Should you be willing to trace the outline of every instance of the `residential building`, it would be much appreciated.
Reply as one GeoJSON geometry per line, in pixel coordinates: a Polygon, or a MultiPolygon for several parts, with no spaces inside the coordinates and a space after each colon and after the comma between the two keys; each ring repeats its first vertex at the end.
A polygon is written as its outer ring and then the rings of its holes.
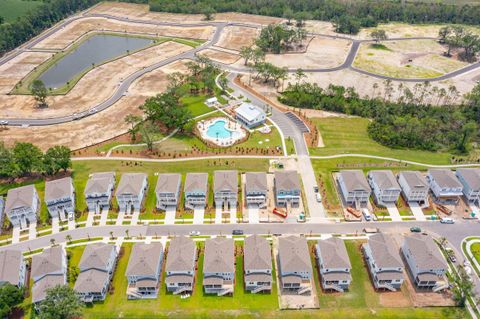
{"type": "Polygon", "coordinates": [[[262,172],[246,172],[245,175],[245,200],[247,206],[254,206],[260,208],[265,208],[267,205],[268,192],[267,181],[267,177],[266,173],[262,172]]]}
{"type": "Polygon", "coordinates": [[[404,237],[404,242],[401,248],[404,257],[407,262],[408,268],[415,284],[419,288],[431,289],[437,291],[448,287],[448,283],[445,278],[445,275],[448,269],[447,263],[431,237],[418,234],[404,237]]]}
{"type": "Polygon", "coordinates": [[[400,196],[401,189],[394,175],[391,171],[387,170],[374,170],[369,172],[367,176],[369,185],[373,191],[374,199],[376,204],[382,206],[386,206],[390,204],[395,204],[400,196]]]}
{"type": "Polygon", "coordinates": [[[26,277],[26,264],[23,258],[22,252],[18,250],[4,250],[0,252],[0,287],[5,284],[9,283],[20,288],[24,286],[26,277]]]}
{"type": "Polygon", "coordinates": [[[452,171],[448,169],[428,169],[427,179],[429,186],[431,190],[434,195],[436,201],[441,204],[457,204],[460,198],[463,194],[463,186],[452,171]]]}
{"type": "Polygon", "coordinates": [[[37,304],[45,299],[47,289],[60,285],[66,285],[67,283],[66,279],[67,269],[67,260],[65,251],[62,246],[52,246],[54,247],[47,248],[41,253],[32,257],[31,278],[33,280],[32,295],[32,303],[37,304]]]}
{"type": "Polygon", "coordinates": [[[337,237],[332,237],[327,239],[318,241],[315,247],[317,264],[321,277],[321,285],[324,290],[334,290],[338,292],[343,292],[349,289],[349,286],[352,280],[351,273],[351,265],[347,251],[343,240],[337,237]]]}
{"type": "Polygon", "coordinates": [[[370,187],[365,177],[365,176],[361,170],[343,170],[339,172],[337,180],[343,200],[348,205],[358,209],[358,208],[367,207],[371,191],[370,187]]]}
{"type": "Polygon", "coordinates": [[[214,196],[215,206],[218,208],[222,207],[226,209],[234,209],[237,207],[238,193],[238,172],[235,170],[228,171],[214,171],[214,196]]]}
{"type": "Polygon", "coordinates": [[[85,302],[101,301],[105,299],[116,264],[117,254],[116,246],[112,244],[98,243],[94,243],[86,246],[81,258],[79,265],[80,272],[75,282],[74,289],[82,300],[85,302]]]}
{"type": "Polygon", "coordinates": [[[472,204],[480,204],[480,168],[460,168],[456,170],[456,175],[458,179],[463,186],[463,193],[468,202],[472,204]]]}
{"type": "Polygon", "coordinates": [[[245,289],[253,293],[265,292],[270,294],[272,287],[272,262],[271,247],[267,239],[258,235],[253,235],[246,238],[244,242],[244,275],[245,289]]]}
{"type": "Polygon", "coordinates": [[[283,236],[278,238],[278,267],[281,284],[282,289],[295,292],[298,294],[307,294],[311,293],[311,288],[312,268],[309,251],[306,238],[302,236],[283,236]]]}
{"type": "Polygon", "coordinates": [[[128,282],[127,295],[128,299],[138,299],[157,298],[159,287],[160,286],[159,282],[161,275],[163,261],[164,257],[163,246],[159,241],[154,243],[137,243],[133,246],[127,268],[126,273],[128,282]]]}
{"type": "Polygon", "coordinates": [[[61,221],[65,221],[70,220],[74,218],[75,210],[75,189],[74,191],[73,181],[71,177],[66,177],[61,179],[49,181],[45,182],[45,202],[49,213],[52,218],[57,218],[61,221]]]}
{"type": "Polygon", "coordinates": [[[23,229],[27,228],[29,224],[36,224],[37,220],[37,214],[40,208],[40,201],[34,185],[29,185],[11,189],[7,192],[7,198],[5,206],[5,212],[13,227],[19,227],[23,229]]]}
{"type": "Polygon", "coordinates": [[[177,207],[180,200],[181,174],[160,174],[159,173],[155,191],[156,195],[156,208],[164,210],[168,207],[177,207]]]}
{"type": "Polygon", "coordinates": [[[404,268],[403,263],[400,257],[399,252],[391,236],[383,233],[380,233],[370,236],[368,242],[362,245],[364,254],[372,280],[376,289],[386,289],[392,291],[399,290],[404,280],[403,272],[404,268]]]}
{"type": "Polygon", "coordinates": [[[188,173],[186,177],[184,189],[185,203],[185,207],[188,209],[205,208],[208,198],[208,173],[188,173]]]}
{"type": "Polygon", "coordinates": [[[409,203],[417,202],[421,207],[428,206],[429,204],[428,198],[429,188],[428,184],[424,176],[418,171],[403,171],[398,174],[398,181],[401,188],[404,199],[409,203]]]}
{"type": "Polygon", "coordinates": [[[217,294],[218,296],[231,295],[234,291],[235,271],[234,240],[230,238],[215,237],[205,241],[204,261],[203,268],[203,285],[205,293],[210,294],[217,294]]]}
{"type": "Polygon", "coordinates": [[[301,197],[301,186],[297,171],[289,170],[284,171],[276,171],[274,174],[274,188],[276,201],[276,205],[286,207],[290,206],[293,207],[297,207],[300,205],[301,197]]]}
{"type": "Polygon", "coordinates": [[[183,236],[178,236],[173,238],[170,242],[165,270],[166,277],[165,280],[167,290],[176,294],[192,292],[195,278],[195,273],[197,250],[195,242],[190,238],[183,236]]]}
{"type": "Polygon", "coordinates": [[[243,102],[240,106],[235,109],[235,116],[238,121],[248,128],[253,128],[262,124],[266,121],[266,115],[265,111],[261,108],[257,106],[247,102],[243,102]]]}
{"type": "Polygon", "coordinates": [[[142,173],[124,173],[121,177],[116,193],[116,197],[118,204],[120,210],[129,213],[133,213],[132,210],[136,211],[140,211],[142,206],[143,201],[145,197],[148,186],[148,179],[146,174],[142,173]]]}
{"type": "Polygon", "coordinates": [[[94,173],[90,175],[86,185],[84,193],[87,206],[89,211],[93,211],[97,214],[101,213],[102,210],[109,210],[111,206],[111,202],[115,185],[115,172],[102,172],[100,173],[94,173]]]}

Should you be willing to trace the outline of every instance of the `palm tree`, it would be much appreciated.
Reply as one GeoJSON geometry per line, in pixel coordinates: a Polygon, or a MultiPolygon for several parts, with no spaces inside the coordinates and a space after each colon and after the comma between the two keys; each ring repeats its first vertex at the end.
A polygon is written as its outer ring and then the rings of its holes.
{"type": "Polygon", "coordinates": [[[72,236],[68,234],[68,235],[65,236],[66,242],[67,240],[70,245],[72,241],[72,236]]]}
{"type": "Polygon", "coordinates": [[[114,238],[113,233],[114,235],[113,231],[110,231],[110,236],[113,241],[114,238]]]}
{"type": "Polygon", "coordinates": [[[51,238],[50,240],[51,246],[55,246],[56,241],[55,238],[51,238]]]}
{"type": "Polygon", "coordinates": [[[129,230],[127,230],[129,229],[125,230],[126,237],[129,238],[129,230]]]}

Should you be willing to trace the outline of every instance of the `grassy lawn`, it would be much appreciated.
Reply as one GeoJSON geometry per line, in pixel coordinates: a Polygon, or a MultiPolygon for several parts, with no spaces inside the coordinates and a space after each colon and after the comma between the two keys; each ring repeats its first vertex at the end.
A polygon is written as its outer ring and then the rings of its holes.
{"type": "Polygon", "coordinates": [[[394,149],[383,146],[370,138],[367,133],[368,119],[360,118],[333,118],[312,119],[319,129],[322,136],[325,147],[318,147],[310,148],[310,154],[320,156],[347,153],[355,153],[381,156],[432,164],[450,164],[451,154],[416,150],[400,149],[394,149]]]}
{"type": "Polygon", "coordinates": [[[200,95],[196,96],[186,96],[181,98],[180,101],[183,102],[190,111],[193,117],[196,117],[215,110],[215,108],[208,107],[204,102],[208,97],[204,95],[200,95]]]}
{"type": "Polygon", "coordinates": [[[40,6],[44,2],[40,1],[36,1],[16,0],[0,0],[0,16],[4,17],[4,22],[8,23],[13,22],[18,18],[24,16],[30,11],[40,6]]]}
{"type": "Polygon", "coordinates": [[[471,247],[471,251],[478,263],[479,262],[480,264],[480,243],[473,243],[471,247]]]}

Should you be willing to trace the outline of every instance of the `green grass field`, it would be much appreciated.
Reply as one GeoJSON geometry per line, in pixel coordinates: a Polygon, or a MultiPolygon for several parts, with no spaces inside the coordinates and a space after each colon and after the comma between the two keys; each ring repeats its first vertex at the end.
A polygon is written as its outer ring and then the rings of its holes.
{"type": "Polygon", "coordinates": [[[473,245],[472,243],[471,249],[472,253],[477,261],[478,262],[480,263],[480,243],[474,243],[473,245]]]}
{"type": "Polygon", "coordinates": [[[400,149],[394,149],[386,147],[376,142],[369,137],[367,131],[369,120],[362,118],[342,118],[330,117],[332,118],[312,119],[318,128],[323,140],[325,147],[316,147],[310,148],[310,154],[320,156],[352,153],[373,155],[413,161],[421,163],[438,164],[450,164],[451,154],[447,153],[432,152],[416,150],[400,149]]]}
{"type": "Polygon", "coordinates": [[[0,0],[0,14],[4,19],[6,23],[15,21],[16,19],[25,15],[30,11],[36,8],[42,4],[42,1],[13,0],[0,0]]]}

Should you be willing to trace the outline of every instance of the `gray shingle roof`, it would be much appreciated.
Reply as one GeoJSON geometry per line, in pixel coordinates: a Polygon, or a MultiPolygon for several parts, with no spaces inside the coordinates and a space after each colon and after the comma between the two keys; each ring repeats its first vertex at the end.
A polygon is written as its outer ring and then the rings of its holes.
{"type": "Polygon", "coordinates": [[[370,192],[370,187],[365,177],[365,176],[361,170],[341,170],[340,173],[348,192],[363,191],[370,192]]]}
{"type": "Polygon", "coordinates": [[[480,169],[476,168],[459,168],[461,169],[457,169],[457,175],[458,175],[462,176],[465,181],[470,188],[474,190],[479,190],[480,188],[480,169]]]}
{"type": "Polygon", "coordinates": [[[235,272],[234,257],[234,240],[231,238],[224,238],[219,237],[215,238],[207,239],[205,243],[205,247],[203,271],[204,273],[235,272]]]}
{"type": "Polygon", "coordinates": [[[97,193],[101,194],[105,193],[109,193],[110,191],[109,185],[114,183],[115,175],[113,172],[104,172],[102,173],[95,173],[90,176],[87,182],[84,193],[86,194],[97,193]]]}
{"type": "Polygon", "coordinates": [[[455,175],[451,170],[447,169],[432,169],[428,170],[428,172],[434,179],[438,185],[442,188],[463,188],[461,183],[458,180],[455,175]]]}
{"type": "Polygon", "coordinates": [[[215,171],[214,174],[214,190],[215,192],[220,191],[224,191],[237,192],[238,190],[238,172],[235,170],[227,170],[225,171],[215,171]]]}
{"type": "Polygon", "coordinates": [[[105,284],[109,280],[109,276],[108,272],[102,271],[95,269],[89,269],[89,270],[81,272],[78,276],[74,286],[74,291],[81,293],[101,293],[105,284]]]}
{"type": "Polygon", "coordinates": [[[208,175],[207,173],[188,173],[186,177],[184,190],[186,191],[184,192],[202,192],[207,193],[208,175]]]}
{"type": "Polygon", "coordinates": [[[32,257],[32,262],[31,271],[32,277],[40,277],[48,274],[55,273],[62,271],[62,267],[64,255],[63,247],[59,246],[56,246],[47,248],[41,253],[32,257]]]}
{"type": "Polygon", "coordinates": [[[22,207],[31,207],[33,200],[35,189],[34,185],[28,185],[21,187],[10,189],[7,194],[7,198],[5,206],[5,212],[8,213],[14,209],[22,207]]]}
{"type": "Polygon", "coordinates": [[[369,172],[369,174],[373,180],[379,187],[379,188],[383,190],[388,189],[395,189],[400,190],[400,187],[392,171],[386,170],[374,170],[369,172]]]}
{"type": "Polygon", "coordinates": [[[403,263],[400,257],[399,252],[391,236],[383,233],[379,233],[370,237],[368,242],[375,264],[380,268],[403,268],[403,263]]]}
{"type": "Polygon", "coordinates": [[[278,250],[281,272],[312,272],[312,269],[310,257],[309,250],[306,239],[304,237],[296,236],[289,236],[285,237],[280,237],[278,243],[278,250]]]}
{"type": "Polygon", "coordinates": [[[245,189],[247,193],[252,192],[266,192],[268,187],[267,184],[267,174],[263,172],[247,172],[245,175],[245,189]]]}
{"type": "Polygon", "coordinates": [[[274,174],[275,185],[276,191],[284,190],[288,191],[294,189],[300,189],[300,183],[297,171],[291,170],[288,170],[284,171],[276,171],[274,174]]]}
{"type": "Polygon", "coordinates": [[[67,177],[56,180],[48,181],[45,184],[45,201],[55,200],[60,198],[69,197],[73,192],[73,182],[71,177],[67,177]]]}
{"type": "Polygon", "coordinates": [[[126,272],[126,276],[155,276],[160,262],[163,250],[163,244],[156,242],[148,244],[142,243],[137,243],[133,246],[126,272]]]}
{"type": "Polygon", "coordinates": [[[196,247],[195,242],[191,239],[187,237],[183,236],[177,236],[172,239],[169,246],[167,259],[165,271],[168,272],[172,271],[175,272],[180,272],[193,271],[195,266],[195,259],[196,247]]]}
{"type": "Polygon", "coordinates": [[[132,194],[137,195],[141,192],[143,183],[147,179],[147,175],[143,173],[124,173],[121,177],[117,190],[116,195],[125,194],[132,194]]]}
{"type": "Polygon", "coordinates": [[[78,266],[80,270],[92,269],[93,268],[103,270],[107,270],[107,265],[109,260],[112,253],[115,249],[115,245],[111,244],[99,243],[93,243],[95,244],[90,244],[86,246],[78,266]]]}
{"type": "Polygon", "coordinates": [[[331,269],[351,269],[351,265],[348,254],[346,250],[345,245],[343,240],[337,237],[333,237],[323,240],[318,240],[317,244],[323,261],[324,268],[331,269]]]}
{"type": "Polygon", "coordinates": [[[45,277],[44,277],[35,283],[32,288],[32,302],[35,303],[39,302],[45,299],[46,295],[46,290],[50,288],[53,288],[59,285],[64,285],[66,284],[65,279],[63,275],[49,275],[45,277]]]}
{"type": "Polygon", "coordinates": [[[420,190],[428,190],[429,188],[428,184],[424,176],[418,171],[403,171],[398,174],[402,175],[406,182],[409,186],[411,189],[420,190]]]}
{"type": "Polygon", "coordinates": [[[0,282],[8,282],[13,285],[18,285],[20,277],[20,271],[21,265],[23,261],[23,256],[21,251],[13,250],[5,250],[0,252],[0,282]]]}
{"type": "Polygon", "coordinates": [[[269,242],[265,238],[258,235],[253,235],[246,238],[244,242],[244,270],[272,269],[272,264],[271,248],[269,242]]]}
{"type": "Polygon", "coordinates": [[[161,193],[165,192],[170,193],[176,193],[179,185],[181,181],[181,175],[179,174],[159,174],[156,186],[155,192],[157,193],[161,193]]]}
{"type": "Polygon", "coordinates": [[[447,269],[447,264],[444,258],[441,254],[438,248],[431,237],[418,234],[413,235],[404,237],[405,243],[416,263],[420,269],[447,269]]]}

